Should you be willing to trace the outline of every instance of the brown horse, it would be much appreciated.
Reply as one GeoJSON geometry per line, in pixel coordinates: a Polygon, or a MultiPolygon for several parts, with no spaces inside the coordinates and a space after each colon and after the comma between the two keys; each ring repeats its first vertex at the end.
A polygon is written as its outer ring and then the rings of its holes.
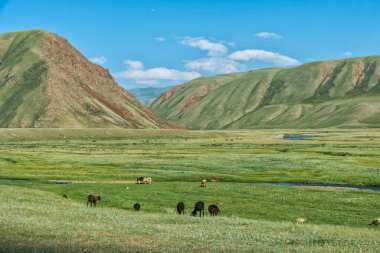
{"type": "Polygon", "coordinates": [[[88,207],[89,202],[92,207],[96,207],[96,203],[99,199],[100,202],[101,198],[102,197],[93,195],[88,195],[88,199],[87,204],[88,207]]]}
{"type": "Polygon", "coordinates": [[[213,216],[217,216],[219,214],[220,210],[217,205],[213,204],[209,206],[208,209],[209,213],[213,216]]]}

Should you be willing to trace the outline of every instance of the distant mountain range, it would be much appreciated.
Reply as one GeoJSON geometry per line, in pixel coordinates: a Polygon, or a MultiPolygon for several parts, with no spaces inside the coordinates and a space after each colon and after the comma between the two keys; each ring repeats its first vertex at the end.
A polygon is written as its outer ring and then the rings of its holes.
{"type": "Polygon", "coordinates": [[[40,30],[31,30],[0,35],[0,127],[24,127],[60,127],[65,128],[98,127],[149,128],[174,128],[175,126],[157,117],[150,111],[145,108],[131,95],[115,82],[108,70],[92,63],[68,43],[66,39],[52,33],[40,30]]]}
{"type": "Polygon", "coordinates": [[[129,89],[128,92],[129,92],[135,96],[140,103],[147,107],[158,97],[164,92],[171,89],[174,86],[169,86],[167,87],[151,87],[141,88],[129,89]]]}
{"type": "Polygon", "coordinates": [[[150,105],[151,110],[164,119],[191,129],[247,129],[270,128],[325,128],[329,127],[354,128],[380,127],[380,56],[371,56],[366,57],[315,62],[288,69],[277,68],[256,70],[210,77],[201,77],[175,87],[165,92],[150,105]]]}

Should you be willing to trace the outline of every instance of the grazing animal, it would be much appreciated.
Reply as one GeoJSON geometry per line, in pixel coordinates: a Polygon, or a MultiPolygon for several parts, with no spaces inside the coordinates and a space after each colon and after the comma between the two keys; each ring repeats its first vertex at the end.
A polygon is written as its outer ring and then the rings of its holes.
{"type": "Polygon", "coordinates": [[[220,210],[217,205],[213,204],[209,206],[208,209],[209,213],[213,216],[217,216],[219,214],[220,210]]]}
{"type": "Polygon", "coordinates": [[[148,177],[149,178],[144,178],[143,181],[144,184],[151,184],[152,182],[152,178],[148,177]]]}
{"type": "Polygon", "coordinates": [[[141,205],[139,203],[135,203],[133,207],[135,211],[140,211],[141,205]]]}
{"type": "Polygon", "coordinates": [[[93,195],[88,195],[88,199],[87,204],[88,207],[89,202],[92,207],[96,207],[96,203],[99,199],[100,202],[101,198],[102,197],[93,195]]]}
{"type": "Polygon", "coordinates": [[[371,223],[368,225],[380,225],[380,218],[375,218],[377,219],[373,219],[371,223]]]}
{"type": "Polygon", "coordinates": [[[177,211],[179,215],[184,214],[185,206],[186,205],[182,202],[178,202],[177,207],[177,211]]]}
{"type": "Polygon", "coordinates": [[[201,182],[201,187],[206,187],[206,184],[207,180],[205,179],[204,178],[201,182]]]}
{"type": "Polygon", "coordinates": [[[137,184],[151,184],[152,182],[152,178],[148,177],[149,178],[142,177],[138,177],[136,181],[137,184]]]}
{"type": "Polygon", "coordinates": [[[298,218],[294,221],[298,224],[302,224],[307,220],[303,218],[302,218],[298,218]]]}
{"type": "Polygon", "coordinates": [[[65,194],[63,195],[62,196],[62,197],[67,199],[69,197],[65,194]]]}
{"type": "Polygon", "coordinates": [[[196,203],[194,209],[192,212],[192,215],[195,216],[197,215],[197,212],[199,212],[199,217],[202,217],[202,213],[204,218],[204,205],[205,205],[203,201],[199,201],[197,202],[196,203]]]}

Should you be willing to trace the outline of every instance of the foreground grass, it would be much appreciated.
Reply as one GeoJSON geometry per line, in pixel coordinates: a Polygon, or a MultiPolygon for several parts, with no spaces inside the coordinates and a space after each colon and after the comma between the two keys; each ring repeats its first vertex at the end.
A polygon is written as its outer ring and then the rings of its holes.
{"type": "Polygon", "coordinates": [[[93,129],[76,130],[66,129],[7,129],[0,132],[0,252],[103,252],[107,251],[124,252],[129,251],[206,252],[375,252],[379,244],[379,227],[367,226],[371,219],[380,216],[379,193],[365,190],[343,190],[315,188],[283,187],[251,184],[254,182],[299,182],[344,183],[357,185],[380,186],[380,132],[376,131],[263,131],[209,132],[145,130],[93,129]],[[196,219],[188,216],[195,202],[202,199],[207,204],[218,203],[222,211],[221,216],[214,218],[196,219]],[[153,185],[117,184],[105,183],[112,180],[134,180],[138,176],[148,176],[153,178],[153,185]],[[102,195],[102,200],[96,209],[85,208],[87,194],[102,195]],[[303,141],[288,141],[280,138],[285,134],[301,134],[315,136],[303,141]],[[187,215],[180,217],[174,214],[175,206],[178,201],[185,201],[187,215]],[[92,181],[78,184],[53,184],[50,180],[92,181]],[[221,182],[208,183],[207,188],[199,188],[199,180],[204,179],[216,179],[221,182]],[[297,226],[291,222],[298,217],[307,218],[308,224],[297,226]],[[141,213],[130,212],[134,202],[142,203],[141,213]],[[68,200],[61,198],[62,194],[69,195],[68,200]],[[27,179],[21,181],[11,179],[27,179]]]}
{"type": "Polygon", "coordinates": [[[201,188],[198,183],[174,182],[167,183],[159,182],[149,185],[99,184],[58,184],[35,182],[1,182],[11,185],[21,185],[25,187],[56,193],[59,197],[64,194],[77,203],[85,205],[89,194],[101,195],[102,199],[98,204],[99,209],[104,207],[131,210],[134,203],[138,202],[142,205],[141,213],[175,213],[176,202],[183,201],[186,206],[186,214],[190,215],[196,201],[201,200],[205,202],[207,206],[213,203],[217,203],[221,210],[221,217],[236,217],[260,220],[275,221],[292,221],[300,217],[307,218],[309,224],[327,224],[366,227],[372,219],[380,216],[380,204],[377,200],[380,193],[364,190],[326,189],[322,188],[288,187],[257,185],[246,183],[209,183],[206,188],[201,188]]]}
{"type": "Polygon", "coordinates": [[[87,208],[83,205],[61,198],[54,194],[15,186],[0,186],[0,238],[1,252],[125,252],[144,251],[177,252],[349,252],[377,252],[380,245],[380,232],[377,227],[353,228],[340,226],[318,225],[296,225],[289,222],[271,222],[250,220],[238,218],[213,217],[206,217],[202,219],[170,214],[154,214],[140,213],[108,208],[87,208]]]}

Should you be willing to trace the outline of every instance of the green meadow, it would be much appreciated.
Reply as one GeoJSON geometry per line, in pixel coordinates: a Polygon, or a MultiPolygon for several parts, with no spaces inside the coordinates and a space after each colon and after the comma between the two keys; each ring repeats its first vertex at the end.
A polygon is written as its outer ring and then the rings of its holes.
{"type": "Polygon", "coordinates": [[[263,184],[270,182],[283,182],[349,184],[359,186],[380,187],[380,132],[373,130],[347,130],[204,131],[93,129],[0,129],[0,241],[2,252],[102,252],[106,251],[121,252],[131,251],[202,252],[376,252],[380,244],[380,227],[368,225],[372,219],[380,216],[379,192],[346,188],[322,187],[294,187],[263,184]],[[214,202],[222,209],[219,216],[211,217],[206,210],[204,219],[190,217],[194,203],[199,200],[205,201],[206,207],[214,202]],[[101,195],[97,208],[86,207],[88,194],[101,195]],[[152,177],[152,185],[138,185],[133,182],[139,176],[152,177]],[[186,208],[184,216],[176,215],[175,208],[178,201],[184,201],[186,208]],[[303,140],[286,140],[284,136],[308,136],[303,140]],[[138,201],[141,205],[141,212],[134,212],[131,207],[138,201]],[[295,218],[307,218],[306,224],[294,224],[295,218]],[[208,179],[207,188],[200,188],[201,179],[208,179]]]}

